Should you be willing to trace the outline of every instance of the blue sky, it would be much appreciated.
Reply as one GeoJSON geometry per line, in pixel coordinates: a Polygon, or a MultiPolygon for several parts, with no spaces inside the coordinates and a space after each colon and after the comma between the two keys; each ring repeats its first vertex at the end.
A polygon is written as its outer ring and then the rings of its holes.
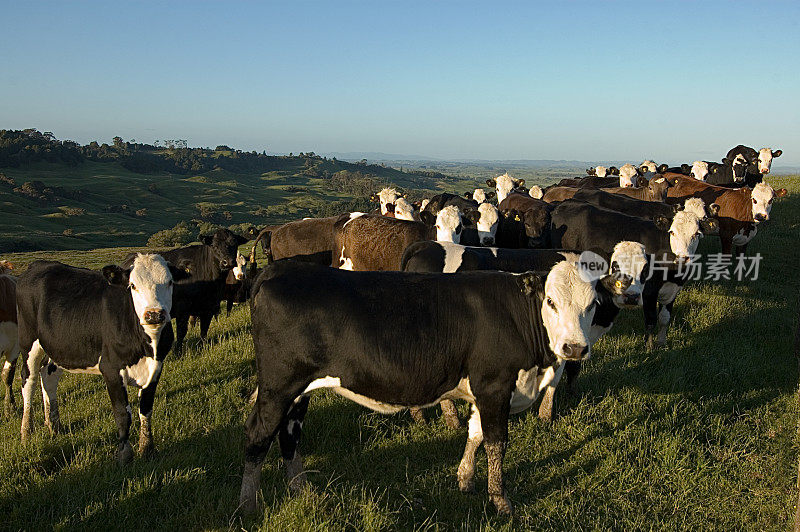
{"type": "Polygon", "coordinates": [[[510,2],[287,2],[283,3],[161,2],[24,2],[0,0],[0,34],[5,45],[0,61],[0,128],[36,127],[81,142],[120,135],[127,140],[188,139],[191,146],[229,145],[272,152],[382,152],[450,158],[519,159],[639,160],[647,158],[674,163],[701,159],[718,160],[736,143],[783,148],[782,165],[800,163],[800,2],[510,2]]]}

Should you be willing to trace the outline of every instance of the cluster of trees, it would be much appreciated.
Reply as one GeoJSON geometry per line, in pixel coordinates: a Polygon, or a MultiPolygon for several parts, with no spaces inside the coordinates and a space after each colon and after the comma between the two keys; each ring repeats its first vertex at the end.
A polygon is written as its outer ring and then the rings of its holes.
{"type": "Polygon", "coordinates": [[[60,163],[74,166],[80,163],[83,159],[80,146],[72,141],[58,141],[51,132],[40,132],[35,129],[26,129],[24,130],[0,130],[0,167],[13,167],[42,161],[60,163]]]}
{"type": "MultiPolygon", "coordinates": [[[[181,221],[171,228],[162,230],[155,233],[147,240],[147,247],[169,247],[182,246],[199,240],[199,236],[205,234],[210,234],[224,226],[196,219],[189,221],[181,221]]],[[[251,233],[253,226],[246,224],[236,224],[226,227],[235,233],[243,235],[251,233]]]]}

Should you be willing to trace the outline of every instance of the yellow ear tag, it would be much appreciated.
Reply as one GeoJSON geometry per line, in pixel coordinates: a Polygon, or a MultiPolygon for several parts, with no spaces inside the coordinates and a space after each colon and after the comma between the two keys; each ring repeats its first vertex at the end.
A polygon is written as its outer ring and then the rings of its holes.
{"type": "Polygon", "coordinates": [[[515,221],[520,221],[520,217],[518,215],[516,216],[515,217],[515,221]]]}
{"type": "Polygon", "coordinates": [[[615,282],[615,286],[618,288],[621,288],[622,284],[622,282],[618,280],[615,282]]]}

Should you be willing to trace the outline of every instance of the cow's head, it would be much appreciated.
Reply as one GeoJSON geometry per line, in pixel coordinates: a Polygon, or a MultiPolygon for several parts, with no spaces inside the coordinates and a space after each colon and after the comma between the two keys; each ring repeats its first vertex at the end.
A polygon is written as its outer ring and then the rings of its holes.
{"type": "Polygon", "coordinates": [[[762,174],[766,174],[770,172],[772,160],[782,154],[782,150],[773,150],[770,148],[763,148],[758,151],[757,168],[757,172],[762,174]]]}
{"type": "Polygon", "coordinates": [[[511,177],[506,173],[493,179],[488,179],[486,182],[488,186],[496,189],[498,203],[502,202],[514,188],[522,187],[525,183],[525,179],[515,179],[511,177]]]}
{"type": "Polygon", "coordinates": [[[639,166],[639,174],[649,181],[657,174],[658,167],[654,161],[650,160],[644,160],[639,166]]]}
{"type": "Polygon", "coordinates": [[[550,350],[560,359],[573,360],[587,360],[591,354],[590,337],[591,326],[596,306],[596,294],[593,283],[583,280],[575,263],[567,261],[562,261],[555,265],[548,274],[542,291],[540,278],[530,273],[521,275],[525,293],[529,295],[536,291],[542,299],[541,313],[544,326],[547,332],[550,350]]]}
{"type": "Polygon", "coordinates": [[[648,258],[644,245],[638,242],[628,241],[622,241],[615,245],[609,263],[609,275],[600,280],[613,296],[614,303],[619,307],[641,306],[644,286],[646,268],[648,263],[648,258]]]}
{"type": "MultiPolygon", "coordinates": [[[[703,228],[700,218],[692,212],[684,211],[677,212],[668,228],[670,249],[675,256],[677,261],[688,262],[696,250],[700,240],[703,236],[703,228]]],[[[656,224],[661,230],[666,224],[661,220],[657,220],[656,224]]]]}
{"type": "Polygon", "coordinates": [[[757,222],[761,222],[769,220],[770,214],[776,193],[772,187],[766,183],[762,182],[755,185],[751,193],[752,211],[753,220],[757,222]]]}
{"type": "Polygon", "coordinates": [[[526,235],[528,238],[528,247],[535,248],[545,248],[547,245],[546,231],[550,223],[550,211],[546,208],[533,208],[523,212],[523,221],[526,235]]]}
{"type": "Polygon", "coordinates": [[[472,192],[467,192],[463,195],[468,199],[472,199],[480,204],[487,201],[487,196],[485,192],[482,188],[477,188],[472,192]]]}
{"type": "Polygon", "coordinates": [[[529,194],[531,198],[538,199],[542,199],[544,195],[544,193],[541,187],[537,185],[533,185],[529,190],[529,194]]]}
{"type": "MultiPolygon", "coordinates": [[[[747,159],[743,154],[739,153],[731,160],[725,157],[722,161],[723,165],[730,165],[732,168],[733,181],[738,183],[744,181],[746,176],[747,170],[749,163],[747,159]]],[[[713,167],[708,171],[713,174],[722,171],[723,168],[713,167]]]]}
{"type": "Polygon", "coordinates": [[[227,229],[219,229],[212,235],[202,235],[199,240],[205,245],[210,247],[214,257],[218,262],[218,267],[222,270],[231,270],[236,264],[236,259],[238,252],[238,247],[248,241],[248,238],[235,234],[227,229]]]}
{"type": "Polygon", "coordinates": [[[394,211],[395,202],[400,196],[396,189],[390,187],[386,187],[380,191],[377,195],[373,195],[374,200],[380,201],[381,214],[385,215],[390,212],[394,211]]]}
{"type": "Polygon", "coordinates": [[[667,178],[662,177],[650,180],[647,184],[648,190],[648,194],[651,198],[650,201],[658,201],[662,202],[666,201],[668,190],[671,185],[667,178]]]}
{"type": "Polygon", "coordinates": [[[435,227],[437,236],[436,241],[452,242],[458,244],[460,240],[463,228],[463,224],[461,214],[457,207],[453,205],[449,205],[440,210],[436,217],[435,227]]]}
{"type": "Polygon", "coordinates": [[[0,274],[5,274],[6,272],[14,269],[13,264],[6,260],[0,260],[0,274]]]}
{"type": "Polygon", "coordinates": [[[479,205],[477,212],[480,216],[475,220],[480,244],[484,246],[490,246],[494,245],[499,224],[499,213],[496,207],[487,203],[483,203],[479,205]]]}
{"type": "Polygon", "coordinates": [[[170,315],[172,304],[173,281],[187,278],[188,274],[183,270],[176,268],[165,261],[159,254],[137,254],[131,269],[124,269],[116,265],[105,266],[102,270],[103,275],[110,285],[127,286],[132,298],[135,311],[142,327],[149,332],[155,332],[160,331],[162,327],[172,319],[170,315]]]}
{"type": "Polygon", "coordinates": [[[241,253],[237,253],[236,261],[236,265],[232,270],[232,274],[236,280],[241,281],[246,278],[246,271],[247,259],[241,253]]]}
{"type": "Polygon", "coordinates": [[[697,180],[701,181],[705,181],[709,173],[709,166],[707,162],[703,161],[694,161],[689,171],[689,176],[697,180]]]}
{"type": "Polygon", "coordinates": [[[625,164],[620,168],[619,173],[619,187],[632,187],[636,186],[639,175],[638,169],[630,164],[625,164]]]}
{"type": "MultiPolygon", "coordinates": [[[[607,173],[607,168],[603,166],[598,166],[593,169],[590,169],[593,171],[588,175],[593,175],[599,177],[606,177],[607,173]]],[[[588,174],[588,169],[587,172],[588,174]]]]}
{"type": "Polygon", "coordinates": [[[422,199],[420,203],[420,207],[419,208],[420,212],[424,210],[430,201],[430,199],[422,199]]]}
{"type": "Polygon", "coordinates": [[[690,198],[685,201],[682,210],[692,213],[700,219],[701,230],[706,235],[719,233],[719,223],[717,219],[720,209],[719,204],[713,203],[707,206],[701,198],[690,198]]]}
{"type": "Polygon", "coordinates": [[[412,204],[408,200],[403,197],[400,197],[395,200],[394,209],[394,214],[395,218],[399,219],[412,221],[415,220],[415,210],[412,204]]]}

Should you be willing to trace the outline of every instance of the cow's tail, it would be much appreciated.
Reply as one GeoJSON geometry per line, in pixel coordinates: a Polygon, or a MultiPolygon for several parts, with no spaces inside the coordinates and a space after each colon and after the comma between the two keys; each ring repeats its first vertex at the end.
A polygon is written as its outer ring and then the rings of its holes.
{"type": "Polygon", "coordinates": [[[253,243],[249,259],[251,263],[255,263],[255,252],[259,241],[261,241],[262,249],[266,256],[265,260],[266,264],[270,264],[273,260],[271,249],[271,237],[272,233],[278,226],[267,226],[259,232],[253,243]]]}

